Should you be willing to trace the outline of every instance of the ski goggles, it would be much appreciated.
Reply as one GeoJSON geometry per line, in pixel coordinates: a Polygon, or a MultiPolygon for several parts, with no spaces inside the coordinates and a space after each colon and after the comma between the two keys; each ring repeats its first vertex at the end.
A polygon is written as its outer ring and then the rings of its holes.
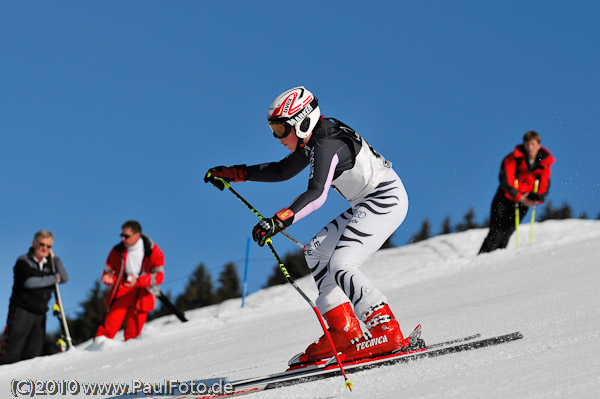
{"type": "Polygon", "coordinates": [[[275,122],[268,122],[268,124],[273,133],[274,138],[282,139],[286,137],[290,134],[292,127],[292,126],[287,123],[279,121],[275,122]]]}

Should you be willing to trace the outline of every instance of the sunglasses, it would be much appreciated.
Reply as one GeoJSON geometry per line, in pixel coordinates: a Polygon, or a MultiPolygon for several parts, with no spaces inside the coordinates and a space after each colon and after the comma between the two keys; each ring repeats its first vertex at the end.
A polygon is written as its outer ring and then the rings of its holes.
{"type": "Polygon", "coordinates": [[[50,245],[43,243],[41,243],[41,242],[37,244],[41,247],[45,247],[49,249],[53,248],[52,247],[52,245],[50,245]]]}
{"type": "Polygon", "coordinates": [[[128,234],[121,233],[120,236],[121,237],[125,239],[128,239],[132,236],[128,234]]]}
{"type": "Polygon", "coordinates": [[[284,122],[269,122],[268,124],[272,131],[275,138],[282,139],[288,136],[291,132],[292,126],[284,122]]]}

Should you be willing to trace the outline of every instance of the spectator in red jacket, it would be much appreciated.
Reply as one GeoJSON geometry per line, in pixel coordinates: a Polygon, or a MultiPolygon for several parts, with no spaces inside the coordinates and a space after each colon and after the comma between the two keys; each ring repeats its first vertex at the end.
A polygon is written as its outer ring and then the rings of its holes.
{"type": "Polygon", "coordinates": [[[112,287],[106,299],[106,307],[107,313],[103,325],[98,328],[96,336],[104,336],[113,339],[125,320],[124,340],[135,338],[141,333],[149,312],[154,309],[160,285],[164,278],[164,256],[162,250],[149,238],[142,234],[142,227],[137,221],[131,220],[122,224],[121,242],[113,247],[108,257],[102,278],[103,283],[112,287]]]}
{"type": "Polygon", "coordinates": [[[489,232],[483,243],[479,253],[490,252],[499,248],[506,248],[510,237],[515,230],[515,207],[518,209],[521,221],[526,214],[529,207],[542,203],[547,196],[550,184],[551,166],[556,160],[549,151],[541,145],[540,135],[534,131],[527,131],[523,138],[523,144],[516,146],[513,152],[507,155],[502,162],[499,175],[500,185],[493,200],[491,208],[489,232]],[[536,180],[539,184],[535,191],[536,180]]]}

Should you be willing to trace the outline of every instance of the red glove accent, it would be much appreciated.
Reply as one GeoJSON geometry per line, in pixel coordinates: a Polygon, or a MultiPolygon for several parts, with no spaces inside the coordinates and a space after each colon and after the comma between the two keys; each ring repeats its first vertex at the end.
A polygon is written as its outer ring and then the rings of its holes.
{"type": "Polygon", "coordinates": [[[284,230],[290,225],[292,224],[294,216],[293,212],[289,208],[284,208],[278,212],[271,218],[262,219],[252,230],[252,239],[257,242],[259,246],[263,246],[269,238],[284,230]]]}
{"type": "Polygon", "coordinates": [[[246,181],[247,172],[246,171],[246,165],[233,165],[235,166],[228,167],[222,166],[216,167],[210,170],[210,173],[214,176],[221,178],[223,178],[229,182],[232,181],[236,183],[246,181]]]}
{"type": "Polygon", "coordinates": [[[282,221],[285,227],[287,227],[292,224],[294,218],[294,214],[293,211],[288,208],[283,208],[283,209],[275,213],[275,217],[276,217],[281,221],[282,221]]]}

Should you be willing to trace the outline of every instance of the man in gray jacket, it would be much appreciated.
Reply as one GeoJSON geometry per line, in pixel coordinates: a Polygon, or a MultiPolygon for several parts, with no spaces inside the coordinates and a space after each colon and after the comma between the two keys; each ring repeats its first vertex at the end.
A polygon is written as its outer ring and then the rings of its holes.
{"type": "Polygon", "coordinates": [[[41,230],[35,234],[32,245],[28,253],[20,256],[14,267],[14,281],[7,320],[6,335],[1,362],[7,364],[36,357],[41,355],[46,332],[46,314],[55,284],[67,282],[68,276],[60,258],[54,256],[52,249],[53,243],[53,236],[51,232],[46,230],[41,230]]]}

